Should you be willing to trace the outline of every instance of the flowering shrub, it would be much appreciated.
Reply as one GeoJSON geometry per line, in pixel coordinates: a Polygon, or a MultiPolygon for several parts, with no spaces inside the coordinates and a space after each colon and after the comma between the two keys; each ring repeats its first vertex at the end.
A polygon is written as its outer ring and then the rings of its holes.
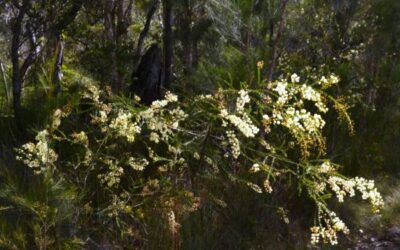
{"type": "Polygon", "coordinates": [[[347,226],[329,207],[327,202],[333,194],[341,203],[346,196],[353,197],[358,190],[362,198],[370,202],[375,213],[383,207],[383,201],[373,182],[359,177],[349,179],[339,174],[337,165],[324,158],[325,146],[323,131],[325,124],[323,117],[329,110],[330,105],[340,112],[339,117],[348,117],[344,104],[326,94],[323,90],[338,83],[339,79],[334,75],[302,80],[297,74],[268,83],[262,81],[255,87],[245,86],[241,89],[220,89],[213,94],[192,97],[188,100],[178,101],[177,95],[167,92],[164,99],[153,102],[149,107],[141,105],[137,97],[133,100],[112,100],[112,95],[103,93],[92,84],[82,93],[83,100],[90,101],[91,108],[81,118],[77,109],[69,106],[56,110],[47,128],[37,134],[36,143],[27,143],[18,150],[18,158],[39,174],[58,174],[84,190],[87,179],[96,181],[92,192],[97,194],[87,199],[97,199],[95,208],[99,214],[116,220],[121,230],[127,235],[138,237],[134,227],[138,219],[144,218],[141,208],[150,200],[161,210],[172,236],[178,233],[179,219],[201,206],[202,198],[194,195],[191,189],[197,172],[202,171],[217,175],[224,173],[228,180],[248,187],[258,193],[268,195],[274,192],[275,185],[297,185],[299,190],[305,191],[317,212],[316,223],[311,229],[311,242],[315,244],[321,241],[337,245],[337,233],[349,233],[347,226]],[[89,118],[89,125],[79,125],[79,119],[89,118]],[[68,153],[62,152],[65,148],[69,148],[68,153]]]}

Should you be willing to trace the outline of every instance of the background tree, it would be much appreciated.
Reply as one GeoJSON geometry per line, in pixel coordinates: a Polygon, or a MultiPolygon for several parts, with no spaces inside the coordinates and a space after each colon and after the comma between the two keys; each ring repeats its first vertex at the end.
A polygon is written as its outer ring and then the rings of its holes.
{"type": "MultiPolygon", "coordinates": [[[[73,21],[83,2],[79,1],[64,2],[58,5],[60,11],[58,12],[53,9],[45,9],[57,7],[50,4],[50,6],[45,2],[38,2],[26,1],[18,2],[12,1],[6,5],[11,16],[10,18],[12,39],[10,50],[10,55],[12,63],[12,75],[13,97],[14,114],[17,121],[21,121],[21,97],[23,84],[29,69],[37,60],[42,53],[45,46],[49,46],[54,40],[58,40],[62,31],[69,23],[73,21]],[[55,18],[55,12],[57,12],[57,18],[55,18]],[[46,45],[44,40],[48,40],[46,45]]],[[[58,57],[62,57],[62,52],[59,48],[58,41],[55,47],[59,53],[58,57]]],[[[57,71],[59,67],[55,67],[57,71]]],[[[59,62],[63,61],[60,58],[59,62]]]]}

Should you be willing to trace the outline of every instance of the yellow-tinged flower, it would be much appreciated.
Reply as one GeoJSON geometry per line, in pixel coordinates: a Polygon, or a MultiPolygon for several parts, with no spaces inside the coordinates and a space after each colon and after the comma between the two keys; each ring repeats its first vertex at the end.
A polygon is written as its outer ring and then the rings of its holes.
{"type": "Polygon", "coordinates": [[[257,66],[259,69],[263,69],[264,65],[264,61],[262,60],[257,62],[257,66]]]}

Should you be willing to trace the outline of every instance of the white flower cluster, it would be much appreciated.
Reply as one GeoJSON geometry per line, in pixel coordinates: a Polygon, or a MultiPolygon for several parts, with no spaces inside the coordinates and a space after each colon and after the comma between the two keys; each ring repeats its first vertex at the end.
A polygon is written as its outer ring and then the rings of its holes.
{"type": "Polygon", "coordinates": [[[315,245],[319,243],[321,238],[325,244],[328,242],[332,245],[337,245],[338,241],[337,233],[341,232],[345,234],[349,234],[349,230],[345,224],[334,212],[329,212],[331,213],[325,214],[323,219],[325,224],[325,226],[317,226],[311,227],[311,244],[315,245]]]}
{"type": "Polygon", "coordinates": [[[260,187],[256,184],[249,182],[245,183],[254,191],[258,193],[262,193],[262,191],[261,187],[260,187]]]}
{"type": "Polygon", "coordinates": [[[222,109],[220,113],[220,116],[225,119],[224,120],[222,125],[225,127],[228,125],[228,122],[236,127],[245,137],[250,138],[255,136],[259,131],[259,129],[255,126],[247,115],[247,114],[243,113],[240,118],[238,115],[228,114],[228,112],[226,109],[222,109]]]}
{"type": "Polygon", "coordinates": [[[83,131],[79,132],[81,133],[74,133],[70,136],[73,138],[73,142],[79,144],[83,144],[81,145],[88,146],[89,144],[89,140],[85,132],[83,131]]]}
{"type": "Polygon", "coordinates": [[[226,133],[227,138],[232,151],[231,153],[233,158],[236,159],[240,156],[241,151],[240,149],[240,145],[239,141],[236,136],[233,130],[227,130],[226,133]]]}
{"type": "Polygon", "coordinates": [[[201,94],[201,95],[195,97],[195,99],[200,100],[213,100],[213,96],[209,94],[203,95],[205,94],[201,94]]]}
{"type": "Polygon", "coordinates": [[[319,183],[315,183],[315,189],[317,193],[322,193],[326,192],[326,188],[327,184],[324,182],[317,182],[319,183]]]}
{"type": "Polygon", "coordinates": [[[327,88],[338,83],[340,81],[339,77],[333,74],[332,74],[327,78],[324,76],[322,76],[320,80],[318,82],[319,85],[322,85],[323,88],[327,88]]]}
{"type": "Polygon", "coordinates": [[[330,187],[335,193],[339,201],[339,202],[343,202],[344,196],[348,195],[351,197],[355,195],[355,190],[358,190],[361,194],[363,199],[369,201],[373,207],[374,212],[378,212],[384,205],[383,199],[381,195],[378,191],[373,180],[367,180],[361,177],[357,177],[347,180],[340,177],[335,176],[331,176],[327,181],[330,187]]]}
{"type": "Polygon", "coordinates": [[[319,93],[315,91],[312,87],[305,84],[304,83],[301,87],[301,92],[304,99],[312,101],[318,101],[321,97],[319,93]]]}
{"type": "Polygon", "coordinates": [[[270,183],[269,179],[265,179],[263,183],[263,186],[266,192],[268,193],[272,193],[273,190],[270,184],[270,183]]]}
{"type": "Polygon", "coordinates": [[[293,107],[288,107],[283,113],[279,110],[274,110],[273,117],[273,123],[277,125],[281,124],[289,129],[295,133],[300,132],[305,132],[309,134],[313,134],[320,131],[325,125],[325,122],[319,114],[312,114],[305,109],[298,110],[293,107]]]}
{"type": "Polygon", "coordinates": [[[57,129],[61,123],[61,120],[62,118],[67,116],[67,114],[66,114],[59,109],[55,110],[52,117],[51,126],[50,128],[53,130],[57,129]]]}
{"type": "Polygon", "coordinates": [[[102,184],[106,184],[109,188],[111,188],[119,184],[120,182],[121,177],[124,173],[124,169],[120,166],[119,167],[119,163],[117,160],[105,159],[104,158],[103,162],[108,168],[107,172],[103,174],[100,174],[97,176],[100,181],[102,184]]]}
{"type": "Polygon", "coordinates": [[[151,107],[153,109],[160,109],[168,105],[169,103],[173,103],[178,101],[178,97],[174,94],[170,93],[172,92],[167,92],[165,96],[165,99],[161,100],[157,100],[152,102],[151,107]]]}
{"type": "Polygon", "coordinates": [[[162,140],[168,142],[169,137],[173,135],[175,130],[179,129],[179,123],[183,121],[187,116],[183,110],[179,107],[170,110],[162,108],[171,103],[174,103],[178,101],[178,97],[168,91],[164,100],[158,100],[153,102],[149,108],[139,113],[139,117],[143,120],[147,127],[150,131],[150,142],[158,143],[162,140]]]}
{"type": "Polygon", "coordinates": [[[17,159],[22,161],[25,164],[34,170],[35,173],[38,174],[46,170],[47,167],[57,161],[58,156],[54,150],[49,147],[48,142],[49,134],[47,130],[44,130],[39,132],[35,138],[37,142],[36,144],[32,143],[26,143],[19,149],[17,151],[18,154],[17,159]]]}
{"type": "Polygon", "coordinates": [[[308,86],[305,84],[304,83],[301,87],[301,91],[302,97],[306,100],[312,101],[314,102],[316,107],[318,108],[320,112],[325,113],[329,110],[328,109],[325,104],[322,100],[321,94],[319,93],[314,89],[310,86],[308,86]]]}
{"type": "Polygon", "coordinates": [[[250,98],[247,91],[243,90],[240,90],[239,92],[239,96],[236,101],[236,108],[237,112],[242,113],[244,112],[245,105],[250,102],[250,98]]]}
{"type": "Polygon", "coordinates": [[[108,119],[109,119],[108,115],[111,113],[112,107],[110,104],[106,105],[107,104],[101,104],[103,105],[99,105],[100,109],[96,115],[92,115],[92,118],[91,123],[94,124],[98,124],[102,125],[106,123],[107,123],[108,119]]]}
{"type": "Polygon", "coordinates": [[[178,101],[178,99],[177,95],[174,94],[168,91],[165,96],[165,100],[169,103],[174,103],[178,101]]]}
{"type": "Polygon", "coordinates": [[[160,136],[157,134],[159,133],[151,132],[149,136],[149,140],[157,144],[160,142],[160,136]]]}
{"type": "Polygon", "coordinates": [[[126,138],[128,142],[133,142],[135,139],[136,135],[140,133],[141,129],[137,123],[132,121],[132,115],[131,113],[126,111],[120,110],[117,117],[110,122],[109,127],[115,131],[120,137],[124,137],[126,138]]]}
{"type": "Polygon", "coordinates": [[[355,181],[357,190],[362,194],[362,199],[367,200],[372,204],[374,211],[374,212],[378,213],[384,206],[384,202],[382,197],[375,186],[374,180],[367,180],[361,177],[355,177],[354,180],[355,181]]]}
{"type": "Polygon", "coordinates": [[[119,215],[121,213],[130,213],[132,212],[132,208],[129,204],[128,206],[128,200],[129,194],[125,193],[120,194],[122,195],[113,195],[111,199],[113,201],[109,202],[111,203],[107,208],[108,212],[109,211],[107,215],[110,217],[115,217],[119,215]]]}
{"type": "Polygon", "coordinates": [[[324,161],[319,167],[319,173],[321,173],[325,174],[331,172],[335,170],[335,168],[336,167],[332,166],[331,162],[327,161],[324,161]]]}
{"type": "Polygon", "coordinates": [[[128,160],[128,165],[132,167],[134,170],[139,171],[143,171],[145,167],[149,165],[149,162],[145,159],[138,159],[131,157],[128,160]]]}
{"type": "Polygon", "coordinates": [[[247,91],[243,90],[239,90],[239,95],[236,101],[236,110],[239,115],[229,114],[226,109],[221,109],[220,115],[223,119],[223,126],[226,127],[229,123],[235,126],[244,136],[249,138],[254,136],[260,131],[253,123],[245,111],[245,105],[250,102],[250,98],[247,91]]]}
{"type": "Polygon", "coordinates": [[[99,122],[102,123],[106,122],[108,117],[107,118],[107,113],[104,111],[99,111],[99,122]]]}
{"type": "Polygon", "coordinates": [[[98,103],[100,98],[100,91],[98,87],[92,83],[91,82],[87,82],[85,86],[85,88],[82,94],[83,97],[86,98],[90,99],[98,103]]]}
{"type": "Polygon", "coordinates": [[[89,166],[92,160],[93,156],[93,154],[91,150],[87,147],[86,146],[86,150],[83,163],[84,165],[89,166]]]}
{"type": "Polygon", "coordinates": [[[260,171],[260,165],[258,163],[254,163],[250,169],[249,171],[252,173],[256,173],[260,171]]]}
{"type": "Polygon", "coordinates": [[[300,77],[296,74],[292,74],[290,78],[290,83],[284,79],[279,80],[270,84],[268,88],[270,89],[275,96],[275,100],[272,104],[272,110],[270,114],[264,114],[263,119],[263,123],[267,131],[270,131],[269,124],[281,125],[289,129],[290,133],[295,137],[298,143],[302,148],[304,154],[308,154],[309,145],[315,145],[322,146],[321,134],[325,124],[321,114],[328,111],[325,100],[319,91],[308,85],[304,84],[300,84],[300,77]],[[305,101],[313,103],[317,109],[317,113],[311,113],[306,107],[306,103],[305,101]]]}
{"type": "MultiPolygon", "coordinates": [[[[292,74],[291,79],[291,85],[289,85],[287,81],[283,79],[272,84],[273,88],[271,89],[278,94],[278,98],[276,102],[276,106],[282,106],[286,104],[291,100],[295,99],[296,95],[300,94],[303,100],[306,100],[314,102],[319,111],[323,113],[327,113],[328,109],[325,104],[320,93],[309,85],[303,84],[300,86],[296,83],[300,83],[300,77],[296,74],[292,74]]],[[[331,75],[329,79],[327,79],[324,77],[317,83],[325,86],[328,84],[333,84],[338,82],[340,80],[335,75],[331,75]]],[[[301,100],[296,104],[301,104],[304,102],[301,100]]]]}
{"type": "Polygon", "coordinates": [[[278,93],[278,98],[276,104],[280,106],[285,105],[289,98],[289,93],[287,89],[288,83],[285,81],[279,81],[275,83],[275,88],[273,88],[274,91],[278,93]]]}
{"type": "Polygon", "coordinates": [[[355,192],[354,188],[356,184],[353,180],[346,180],[340,177],[335,176],[331,176],[327,181],[327,182],[332,190],[334,191],[339,202],[343,202],[346,195],[348,195],[352,198],[355,194],[355,192]]]}
{"type": "Polygon", "coordinates": [[[294,83],[299,83],[300,81],[300,77],[295,73],[291,75],[291,82],[294,83]]]}
{"type": "MultiPolygon", "coordinates": [[[[250,98],[247,91],[243,90],[240,90],[236,102],[236,109],[237,115],[228,113],[227,109],[223,108],[220,111],[220,116],[222,119],[222,126],[226,128],[230,124],[240,131],[246,138],[253,138],[259,132],[259,128],[254,125],[250,118],[245,111],[245,105],[250,102],[250,98]]],[[[238,139],[236,135],[233,130],[229,129],[225,132],[232,151],[232,155],[235,159],[239,157],[240,153],[240,144],[238,139]]]]}
{"type": "Polygon", "coordinates": [[[170,232],[174,234],[176,234],[177,233],[180,226],[180,225],[176,220],[175,214],[173,210],[170,210],[167,214],[167,218],[170,232]]]}

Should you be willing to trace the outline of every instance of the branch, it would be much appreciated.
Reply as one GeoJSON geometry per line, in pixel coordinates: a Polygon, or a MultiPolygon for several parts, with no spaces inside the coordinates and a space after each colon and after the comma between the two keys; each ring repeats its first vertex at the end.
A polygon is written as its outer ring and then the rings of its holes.
{"type": "Polygon", "coordinates": [[[80,0],[73,0],[71,8],[57,21],[51,26],[50,30],[57,34],[61,33],[65,28],[65,27],[73,21],[77,15],[79,11],[83,5],[84,1],[80,0]]]}
{"type": "Polygon", "coordinates": [[[131,14],[133,2],[133,0],[130,0],[128,5],[126,9],[124,14],[124,18],[126,23],[131,23],[131,14]]]}
{"type": "Polygon", "coordinates": [[[30,51],[27,57],[23,63],[20,69],[20,77],[24,77],[26,73],[29,68],[35,61],[38,57],[42,50],[42,48],[41,44],[37,42],[37,38],[36,35],[31,26],[31,23],[28,23],[26,26],[28,32],[30,36],[29,35],[30,47],[30,51]]]}

